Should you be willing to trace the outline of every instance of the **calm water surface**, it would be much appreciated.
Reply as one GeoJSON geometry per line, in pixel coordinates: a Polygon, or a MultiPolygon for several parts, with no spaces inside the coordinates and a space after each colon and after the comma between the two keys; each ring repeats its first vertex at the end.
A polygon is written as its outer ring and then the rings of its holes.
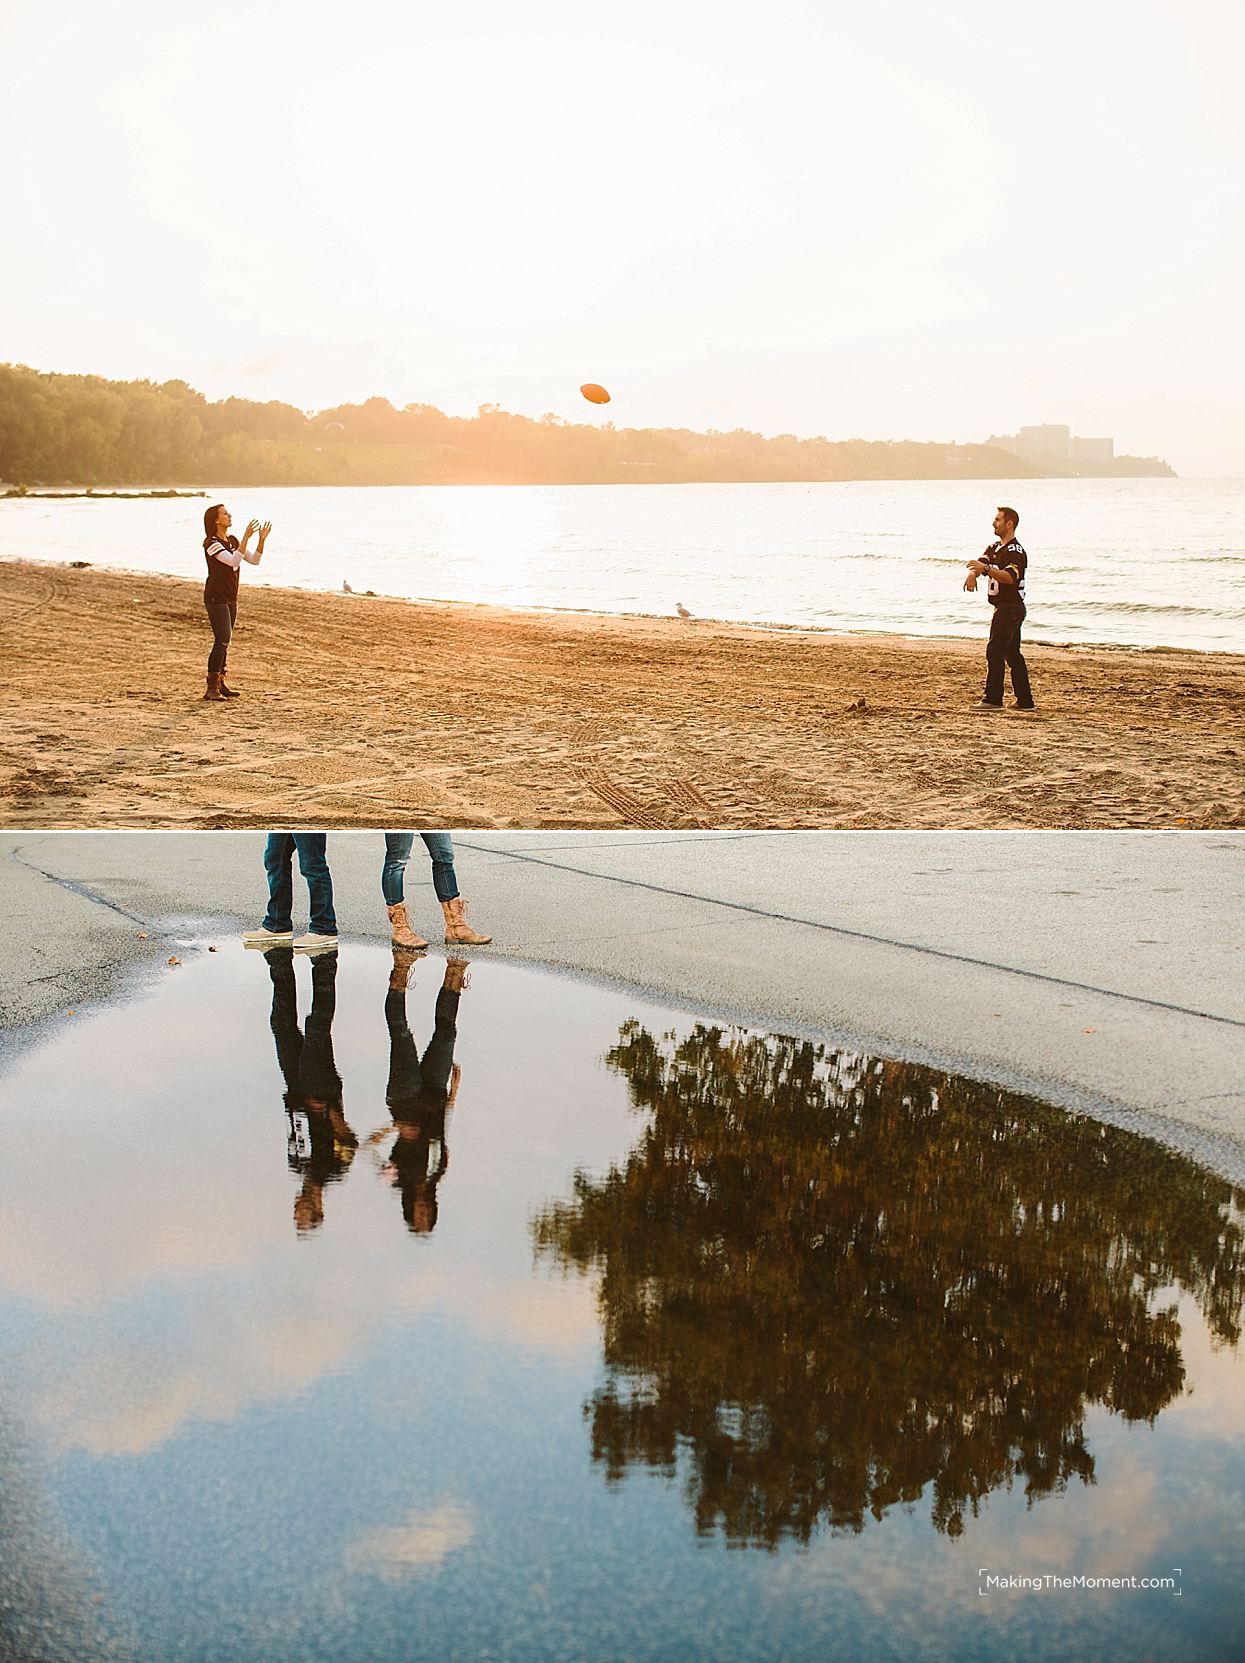
{"type": "Polygon", "coordinates": [[[140,1000],[71,1016],[0,1078],[5,1155],[0,1184],[0,1612],[17,1656],[199,1663],[428,1659],[976,1659],[1225,1660],[1241,1656],[1240,1569],[1245,1541],[1245,1385],[1239,1336],[1245,1281],[1240,1194],[1182,1157],[1039,1103],[928,1069],[695,1019],[614,991],[485,960],[462,992],[442,959],[421,961],[407,993],[392,985],[389,953],[361,945],[313,962],[224,943],[170,971],[140,1000]],[[1164,1576],[1179,1566],[1181,1591],[979,1591],[982,1567],[999,1576],[1164,1576]]]}
{"type": "MultiPolygon", "coordinates": [[[[680,601],[696,616],[849,631],[896,631],[912,635],[978,636],[986,629],[987,601],[962,593],[963,565],[990,541],[995,504],[1008,502],[1022,513],[1020,535],[1030,554],[1028,636],[1039,641],[1245,650],[1245,480],[1143,479],[668,486],[303,488],[222,491],[239,527],[252,517],[272,519],[276,528],[261,568],[246,567],[243,581],[326,590],[371,590],[387,595],[624,613],[671,614],[680,601]]],[[[58,502],[0,500],[0,557],[69,561],[202,578],[202,501],[58,502]]]]}

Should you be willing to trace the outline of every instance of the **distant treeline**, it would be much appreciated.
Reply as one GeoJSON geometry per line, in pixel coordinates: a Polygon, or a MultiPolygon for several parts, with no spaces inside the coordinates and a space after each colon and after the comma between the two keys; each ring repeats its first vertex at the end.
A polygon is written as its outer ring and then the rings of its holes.
{"type": "Polygon", "coordinates": [[[23,366],[0,365],[0,482],[12,485],[294,485],[651,483],[1029,477],[1035,472],[1009,453],[983,445],[767,437],[741,429],[730,432],[615,428],[612,423],[566,423],[551,413],[535,421],[485,404],[473,418],[451,417],[424,403],[397,409],[383,397],[309,414],[279,401],[260,403],[234,397],[212,402],[184,382],[114,382],[99,377],[42,373],[23,366]]]}

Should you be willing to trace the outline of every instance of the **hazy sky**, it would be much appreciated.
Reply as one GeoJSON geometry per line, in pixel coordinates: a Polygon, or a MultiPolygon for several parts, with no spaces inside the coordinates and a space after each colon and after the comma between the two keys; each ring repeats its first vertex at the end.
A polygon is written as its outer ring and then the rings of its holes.
{"type": "Polygon", "coordinates": [[[1181,473],[1245,473],[1245,228],[1244,5],[1241,0],[748,0],[513,1],[127,0],[0,0],[5,257],[0,263],[0,360],[118,377],[185,378],[212,396],[281,397],[308,409],[377,394],[466,414],[488,401],[533,415],[849,437],[976,440],[1044,419],[1115,437],[1118,450],[1166,456],[1181,473]],[[616,402],[597,418],[576,391],[588,378],[606,383],[616,402]]]}

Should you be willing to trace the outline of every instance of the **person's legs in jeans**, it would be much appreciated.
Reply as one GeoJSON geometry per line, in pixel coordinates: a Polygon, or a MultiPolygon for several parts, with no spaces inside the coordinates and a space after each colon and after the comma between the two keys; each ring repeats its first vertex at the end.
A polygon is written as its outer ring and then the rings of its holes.
{"type": "Polygon", "coordinates": [[[332,883],[326,857],[327,834],[321,833],[290,834],[298,853],[300,870],[308,886],[310,905],[310,930],[315,934],[336,936],[337,928],[333,904],[332,883]]]}
{"type": "Polygon", "coordinates": [[[1015,622],[1003,608],[994,608],[986,652],[987,671],[984,691],[982,696],[985,703],[1001,706],[1003,702],[1005,663],[1011,637],[1016,627],[1015,622]]]}
{"type": "Polygon", "coordinates": [[[292,928],[292,859],[295,847],[295,839],[293,833],[268,833],[264,858],[269,888],[269,902],[262,927],[273,932],[289,932],[292,928]]]}
{"type": "Polygon", "coordinates": [[[1034,702],[1026,662],[1021,651],[1021,628],[1023,614],[1021,620],[1017,622],[1014,633],[1010,638],[1006,654],[1006,662],[1010,670],[1012,686],[1017,708],[1033,708],[1034,702]]]}
{"type": "Polygon", "coordinates": [[[385,832],[385,856],[381,878],[382,895],[386,905],[391,906],[401,903],[404,899],[403,876],[413,843],[414,833],[385,832]]]}
{"type": "Polygon", "coordinates": [[[233,625],[233,610],[229,603],[207,603],[206,608],[213,633],[214,640],[207,666],[208,674],[220,673],[224,671],[233,625]]]}
{"type": "Polygon", "coordinates": [[[459,893],[456,879],[452,838],[448,832],[428,832],[420,834],[431,858],[434,889],[438,900],[443,902],[455,899],[459,893]]]}

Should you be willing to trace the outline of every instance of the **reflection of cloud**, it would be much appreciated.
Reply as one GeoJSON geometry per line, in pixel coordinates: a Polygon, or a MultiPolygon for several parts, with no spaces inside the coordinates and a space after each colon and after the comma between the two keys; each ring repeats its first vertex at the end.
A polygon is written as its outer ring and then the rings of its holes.
{"type": "Polygon", "coordinates": [[[1234,1347],[1213,1338],[1190,1295],[1182,1295],[1180,1302],[1183,1359],[1189,1384],[1164,1412],[1165,1423],[1178,1422],[1185,1436],[1236,1438],[1240,1437],[1245,1399],[1245,1346],[1234,1347]]]}
{"type": "Polygon", "coordinates": [[[477,1532],[469,1509],[458,1503],[444,1503],[428,1511],[411,1511],[404,1525],[378,1528],[369,1532],[347,1547],[345,1556],[347,1569],[353,1573],[377,1575],[392,1583],[440,1566],[452,1552],[470,1545],[477,1532]]]}
{"type": "MultiPolygon", "coordinates": [[[[1108,1481],[1018,1506],[1017,1495],[997,1494],[986,1499],[979,1518],[966,1517],[964,1534],[958,1541],[922,1529],[919,1520],[891,1513],[880,1525],[868,1524],[862,1535],[824,1535],[798,1559],[777,1565],[766,1586],[770,1597],[785,1601],[834,1598],[855,1600],[885,1628],[893,1650],[927,1656],[945,1624],[944,1642],[969,1611],[973,1620],[1008,1629],[1027,1622],[1038,1594],[1002,1590],[979,1599],[979,1567],[1003,1575],[1081,1574],[1100,1577],[1149,1573],[1162,1562],[1161,1549],[1174,1546],[1179,1522],[1163,1504],[1157,1472],[1134,1450],[1114,1450],[1108,1481]]],[[[1069,1618],[1075,1609],[1070,1603],[1062,1608],[1069,1618]]],[[[1071,1593],[1049,1598],[1072,1600],[1071,1593]]]]}
{"type": "Polygon", "coordinates": [[[387,1231],[383,1239],[392,1246],[388,1272],[364,1279],[351,1261],[325,1264],[302,1253],[302,1263],[274,1285],[259,1266],[253,1285],[233,1277],[224,1285],[215,1271],[184,1284],[177,1323],[151,1324],[140,1311],[113,1321],[105,1342],[80,1359],[60,1359],[48,1370],[52,1380],[39,1392],[36,1412],[60,1449],[81,1448],[94,1455],[143,1453],[175,1435],[186,1422],[232,1420],[256,1402],[284,1399],[311,1389],[324,1375],[349,1368],[378,1331],[421,1310],[441,1309],[484,1341],[564,1356],[597,1346],[595,1287],[590,1280],[535,1280],[525,1264],[511,1278],[496,1268],[470,1264],[439,1273],[428,1263],[418,1281],[409,1276],[409,1243],[399,1231],[387,1231]]]}
{"type": "Polygon", "coordinates": [[[504,1339],[515,1345],[548,1353],[573,1354],[588,1349],[594,1356],[600,1343],[597,1310],[597,1278],[593,1277],[520,1281],[483,1287],[472,1278],[459,1307],[472,1329],[485,1339],[504,1339]]]}
{"type": "Polygon", "coordinates": [[[38,1398],[36,1413],[60,1449],[81,1448],[94,1455],[143,1453],[170,1438],[188,1421],[231,1421],[255,1402],[293,1397],[333,1370],[347,1368],[387,1311],[381,1290],[364,1306],[358,1298],[354,1277],[312,1273],[277,1287],[229,1288],[232,1297],[223,1297],[220,1283],[197,1282],[186,1290],[179,1323],[136,1335],[128,1321],[109,1331],[106,1347],[93,1348],[86,1358],[61,1368],[38,1398]]]}

